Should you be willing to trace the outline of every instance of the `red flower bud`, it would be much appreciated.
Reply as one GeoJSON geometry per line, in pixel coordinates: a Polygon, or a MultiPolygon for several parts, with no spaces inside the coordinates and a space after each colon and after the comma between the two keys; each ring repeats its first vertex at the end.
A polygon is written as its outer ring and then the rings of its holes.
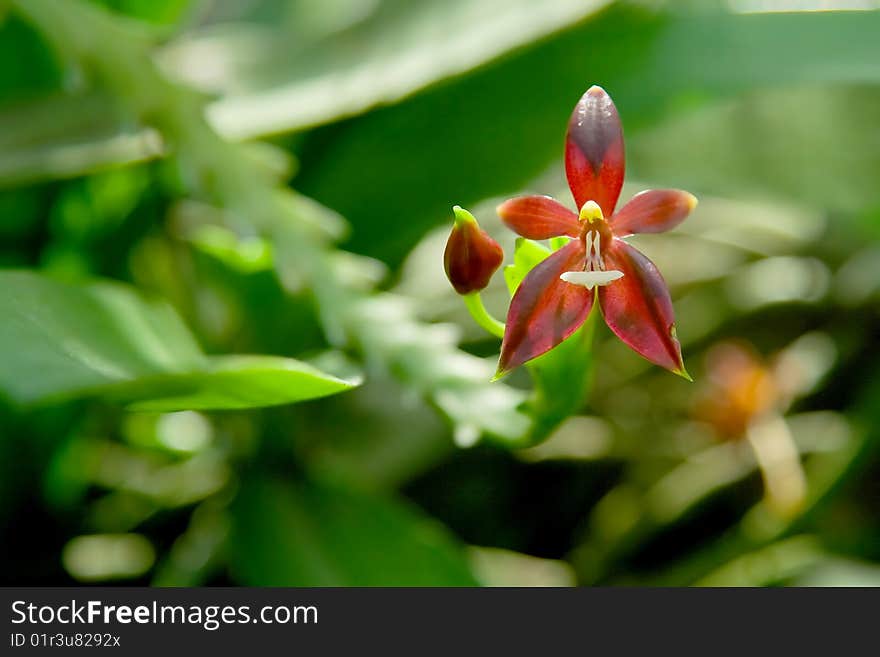
{"type": "Polygon", "coordinates": [[[468,212],[458,206],[454,206],[455,223],[447,243],[444,255],[444,266],[448,279],[458,294],[464,295],[479,291],[485,288],[503,260],[503,250],[499,244],[480,228],[475,218],[468,212]]]}

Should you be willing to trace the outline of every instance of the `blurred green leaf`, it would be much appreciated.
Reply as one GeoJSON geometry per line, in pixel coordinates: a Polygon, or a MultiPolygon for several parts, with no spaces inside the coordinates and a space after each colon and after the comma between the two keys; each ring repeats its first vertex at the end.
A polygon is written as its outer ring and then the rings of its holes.
{"type": "MultiPolygon", "coordinates": [[[[417,2],[386,0],[368,18],[334,39],[300,44],[301,15],[280,21],[272,12],[262,17],[266,22],[225,23],[186,36],[166,47],[159,58],[173,76],[224,96],[209,107],[209,120],[224,136],[239,139],[302,128],[357,114],[378,104],[395,101],[439,79],[464,72],[510,50],[570,25],[603,5],[607,0],[551,0],[536,16],[529,0],[502,1],[468,0],[417,2]]],[[[75,176],[108,166],[152,159],[162,153],[161,139],[119,118],[117,102],[94,92],[55,95],[15,102],[0,111],[0,126],[23,126],[0,137],[0,187],[40,179],[75,176]],[[15,138],[11,147],[3,142],[15,138]]],[[[185,11],[186,1],[100,0],[99,4],[154,22],[168,23],[185,11]]],[[[49,55],[40,51],[47,68],[55,64],[49,55]]],[[[290,3],[290,11],[296,13],[307,3],[290,3]]],[[[14,41],[0,37],[0,48],[14,41]]],[[[27,83],[10,79],[11,86],[27,83]]]]}
{"type": "Polygon", "coordinates": [[[0,106],[0,188],[25,184],[36,180],[72,177],[91,173],[113,165],[129,164],[152,159],[163,153],[162,141],[155,132],[138,128],[125,120],[115,108],[114,103],[109,97],[101,93],[69,94],[57,92],[44,97],[17,101],[0,106]]]}
{"type": "Polygon", "coordinates": [[[821,563],[825,557],[819,543],[814,536],[798,535],[768,545],[752,552],[747,552],[696,582],[697,586],[721,587],[768,586],[781,583],[797,576],[821,563]]]}
{"type": "Polygon", "coordinates": [[[466,586],[476,584],[462,552],[440,524],[425,518],[413,509],[391,498],[311,482],[291,483],[268,479],[254,479],[244,483],[233,506],[233,528],[231,546],[231,569],[239,583],[255,586],[466,586]]]}
{"type": "MultiPolygon", "coordinates": [[[[747,91],[795,83],[880,83],[880,41],[873,37],[880,29],[880,12],[828,12],[738,15],[709,11],[690,16],[617,4],[555,38],[395,105],[316,133],[312,147],[305,146],[297,188],[344,214],[353,224],[352,249],[394,264],[399,262],[426,229],[445,220],[451,198],[466,207],[483,198],[519,190],[552,163],[562,164],[563,140],[569,114],[579,96],[594,82],[603,85],[616,101],[629,139],[664,116],[747,91]]],[[[640,160],[629,158],[630,172],[640,177],[640,160]]],[[[677,186],[675,176],[663,175],[663,184],[677,186]]]]}
{"type": "Polygon", "coordinates": [[[695,112],[684,113],[630,141],[629,154],[644,179],[686,180],[697,189],[729,197],[748,196],[774,199],[793,199],[802,204],[829,209],[853,211],[880,204],[880,188],[876,184],[880,171],[880,139],[876,135],[877,118],[880,114],[880,88],[840,86],[832,89],[824,85],[766,90],[695,112]]]}
{"type": "Polygon", "coordinates": [[[793,583],[795,586],[814,587],[880,587],[880,567],[873,563],[862,560],[839,557],[830,557],[818,563],[815,567],[796,578],[793,583]]]}
{"type": "Polygon", "coordinates": [[[357,385],[356,380],[344,380],[334,377],[298,360],[271,356],[215,356],[208,358],[204,371],[193,373],[174,374],[161,379],[132,383],[109,394],[124,401],[131,400],[130,407],[135,410],[168,411],[191,409],[241,409],[283,404],[317,398],[345,391],[357,385]]]}
{"type": "MultiPolygon", "coordinates": [[[[849,478],[865,464],[864,456],[875,449],[876,435],[849,427],[835,440],[829,441],[830,435],[811,436],[808,431],[803,435],[793,435],[801,454],[810,452],[803,462],[807,494],[800,512],[791,517],[784,517],[774,510],[765,497],[742,516],[734,529],[716,537],[650,581],[654,585],[664,585],[674,582],[693,583],[717,571],[724,572],[729,565],[736,574],[741,567],[739,560],[743,554],[743,563],[748,564],[752,557],[749,552],[797,534],[839,494],[849,478]]],[[[681,523],[721,487],[728,486],[747,474],[742,462],[734,463],[733,454],[728,454],[727,464],[721,463],[722,449],[736,444],[727,443],[703,452],[680,465],[655,484],[643,500],[624,500],[621,495],[611,501],[609,496],[597,509],[605,507],[593,517],[604,516],[603,523],[614,523],[613,513],[627,520],[620,524],[622,542],[612,550],[619,555],[634,547],[629,541],[638,543],[661,528],[657,523],[681,523]],[[691,478],[691,482],[681,481],[680,491],[671,486],[674,478],[684,479],[691,478]],[[709,468],[698,470],[699,461],[707,457],[709,468]],[[716,475],[723,480],[720,485],[712,480],[716,475]],[[621,508],[632,503],[631,509],[621,508]],[[670,503],[680,505],[675,510],[670,503]]],[[[822,417],[814,417],[812,422],[798,422],[807,429],[822,417]]],[[[777,567],[771,563],[764,565],[772,569],[777,567]]]]}
{"type": "Polygon", "coordinates": [[[519,285],[528,273],[540,262],[549,255],[551,251],[539,243],[523,238],[517,238],[515,245],[514,262],[504,268],[503,273],[511,298],[519,285]]]}
{"type": "Polygon", "coordinates": [[[5,365],[0,374],[0,389],[20,404],[86,395],[100,395],[147,410],[247,408],[293,402],[329,395],[349,389],[356,384],[333,377],[294,359],[264,356],[204,356],[180,318],[164,303],[145,300],[123,285],[70,285],[24,271],[0,271],[0,315],[5,319],[0,327],[0,357],[5,365]]]}
{"type": "Polygon", "coordinates": [[[502,384],[490,382],[495,365],[491,360],[474,357],[457,349],[458,333],[456,328],[447,324],[427,324],[417,321],[409,300],[397,295],[386,294],[376,296],[351,309],[361,329],[360,337],[364,354],[381,354],[393,366],[395,375],[407,384],[410,389],[426,396],[454,423],[454,438],[460,446],[472,446],[483,434],[508,445],[522,440],[531,425],[530,418],[518,409],[526,396],[524,392],[502,384]]]}
{"type": "Polygon", "coordinates": [[[61,81],[61,71],[50,51],[37,31],[14,15],[10,15],[7,8],[0,3],[0,62],[26,62],[27,65],[8,65],[0,67],[0,103],[9,99],[25,95],[44,93],[57,87],[61,81]]]}
{"type": "MultiPolygon", "coordinates": [[[[377,2],[324,3],[324,12],[344,22],[347,10],[353,24],[331,38],[311,39],[292,16],[273,17],[273,23],[243,23],[210,27],[201,34],[190,35],[167,48],[161,59],[168,69],[197,86],[225,95],[208,110],[213,124],[225,135],[240,139],[298,129],[361,113],[381,103],[393,102],[448,76],[464,73],[515,48],[544,37],[586,17],[606,4],[608,0],[545,0],[537,13],[531,0],[384,0],[377,2]],[[206,57],[221,62],[221,66],[205,67],[206,57]]],[[[290,3],[290,13],[317,3],[290,3]]],[[[313,14],[312,26],[320,31],[319,21],[313,14]]]]}
{"type": "MultiPolygon", "coordinates": [[[[556,0],[536,16],[527,0],[500,4],[460,0],[452,2],[388,3],[332,41],[320,41],[300,50],[290,39],[291,24],[227,26],[176,42],[161,55],[166,67],[192,83],[223,94],[208,110],[213,125],[225,136],[239,138],[300,129],[360,113],[380,103],[396,102],[438,80],[459,74],[455,80],[394,107],[375,112],[318,141],[321,147],[309,153],[303,184],[319,198],[360,224],[379,213],[404,229],[391,240],[364,244],[367,252],[397,261],[424,227],[439,222],[450,197],[469,203],[519,187],[559,157],[568,110],[591,82],[604,84],[615,98],[630,136],[668,113],[752,89],[811,82],[877,84],[880,47],[872,36],[880,27],[880,12],[833,12],[739,15],[710,11],[695,15],[653,10],[621,3],[590,17],[603,3],[556,0]],[[554,85],[522,90],[514,101],[498,105],[526,80],[541,80],[552,70],[554,85]],[[353,178],[371,195],[347,195],[339,181],[353,178]],[[534,42],[530,48],[482,69],[478,67],[506,52],[534,42]],[[408,143],[420,133],[433,147],[413,150],[408,143]],[[381,180],[387,170],[397,170],[393,180],[381,180]],[[540,39],[578,22],[550,40],[540,39]],[[460,108],[467,108],[467,122],[461,122],[460,108]],[[206,59],[220,64],[206,68],[206,59]]],[[[154,136],[120,122],[112,102],[78,94],[66,97],[67,111],[57,112],[58,96],[34,100],[20,115],[53,113],[68,124],[59,142],[52,122],[31,121],[29,146],[0,166],[0,183],[72,175],[115,162],[129,162],[157,156],[162,148],[154,136]]],[[[631,158],[632,169],[640,174],[638,160],[631,158]]]]}
{"type": "Polygon", "coordinates": [[[191,4],[191,0],[91,0],[95,3],[137,19],[160,24],[170,24],[178,21],[191,4]]]}
{"type": "Polygon", "coordinates": [[[567,563],[560,560],[546,559],[497,548],[469,547],[470,559],[482,586],[533,587],[568,587],[577,586],[573,571],[567,563]]]}
{"type": "Polygon", "coordinates": [[[273,266],[272,244],[259,237],[252,237],[244,239],[239,238],[234,232],[224,227],[207,224],[194,228],[188,238],[195,247],[205,253],[214,257],[235,270],[245,274],[271,270],[273,266]]]}

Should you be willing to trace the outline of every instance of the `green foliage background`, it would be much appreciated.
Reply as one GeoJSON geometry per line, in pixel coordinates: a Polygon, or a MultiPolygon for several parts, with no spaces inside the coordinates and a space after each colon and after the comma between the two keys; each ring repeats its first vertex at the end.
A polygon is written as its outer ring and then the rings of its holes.
{"type": "MultiPolygon", "coordinates": [[[[880,11],[767,12],[768,2],[616,2],[600,0],[0,0],[0,581],[6,584],[128,583],[281,585],[880,584],[880,546],[877,444],[880,292],[880,11]],[[625,123],[628,165],[624,198],[647,187],[679,187],[700,196],[698,211],[675,232],[637,240],[671,284],[691,384],[647,365],[596,322],[527,373],[490,385],[498,343],[478,333],[442,275],[441,254],[455,202],[469,207],[513,259],[514,244],[492,212],[498,199],[528,190],[567,199],[561,167],[562,140],[570,108],[592,83],[609,90],[625,123]],[[747,438],[728,435],[700,411],[702,400],[719,396],[712,347],[732,339],[749,345],[783,393],[768,417],[752,419],[747,438]],[[800,504],[781,513],[768,493],[768,463],[754,447],[764,434],[796,451],[805,486],[800,504]]],[[[484,296],[500,316],[509,297],[500,274],[484,296]]],[[[510,279],[541,253],[522,246],[510,279]]]]}

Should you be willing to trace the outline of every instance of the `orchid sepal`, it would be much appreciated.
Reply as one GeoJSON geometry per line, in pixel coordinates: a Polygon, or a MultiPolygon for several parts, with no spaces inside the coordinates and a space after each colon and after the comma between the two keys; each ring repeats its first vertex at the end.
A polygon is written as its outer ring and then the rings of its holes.
{"type": "Polygon", "coordinates": [[[613,214],[623,183],[625,168],[625,158],[622,126],[618,112],[611,98],[601,87],[594,85],[583,95],[574,108],[570,119],[566,138],[565,159],[566,176],[577,207],[591,200],[597,203],[607,217],[613,214]]]}
{"type": "Polygon", "coordinates": [[[632,246],[616,237],[604,255],[607,266],[623,272],[624,276],[610,285],[598,289],[598,301],[607,325],[624,343],[649,361],[687,379],[691,379],[683,363],[680,344],[676,334],[674,313],[667,285],[653,262],[632,246]]]}
{"type": "Polygon", "coordinates": [[[569,243],[540,262],[533,268],[518,287],[510,304],[497,372],[493,380],[497,380],[512,369],[552,349],[577,330],[586,319],[594,302],[594,293],[580,286],[569,285],[559,278],[562,273],[575,269],[584,257],[584,246],[580,239],[569,243]]]}

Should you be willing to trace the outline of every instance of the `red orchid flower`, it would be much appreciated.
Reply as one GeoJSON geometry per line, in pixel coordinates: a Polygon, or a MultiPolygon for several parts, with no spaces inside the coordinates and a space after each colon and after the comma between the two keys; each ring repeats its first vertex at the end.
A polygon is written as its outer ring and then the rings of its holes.
{"type": "Polygon", "coordinates": [[[571,117],[566,140],[565,161],[567,180],[580,213],[573,212],[548,196],[527,196],[507,200],[497,210],[505,224],[524,238],[539,240],[563,235],[574,239],[538,264],[519,285],[509,308],[497,377],[551,349],[575,332],[588,317],[596,298],[609,328],[627,345],[652,362],[688,379],[676,334],[673,309],[667,286],[653,262],[622,239],[632,234],[662,232],[676,227],[698,203],[694,196],[681,190],[650,190],[639,193],[615,213],[615,209],[624,178],[624,144],[620,117],[610,97],[601,87],[593,86],[579,100],[571,117]]]}

